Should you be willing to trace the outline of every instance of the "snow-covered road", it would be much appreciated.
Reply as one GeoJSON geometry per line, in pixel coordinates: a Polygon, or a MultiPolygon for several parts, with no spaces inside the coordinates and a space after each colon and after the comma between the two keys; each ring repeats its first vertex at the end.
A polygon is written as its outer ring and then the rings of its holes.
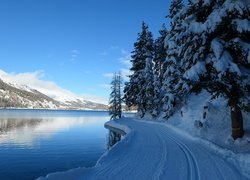
{"type": "MultiPolygon", "coordinates": [[[[123,128],[122,124],[129,127],[130,131],[123,140],[114,146],[107,154],[103,155],[95,167],[91,168],[79,168],[67,172],[51,174],[46,178],[51,179],[102,179],[119,180],[123,179],[136,180],[166,179],[173,180],[218,180],[236,180],[247,179],[240,171],[236,164],[231,163],[230,159],[225,159],[192,138],[187,137],[175,130],[170,127],[166,126],[161,123],[156,123],[141,121],[136,121],[128,118],[117,121],[120,125],[116,126],[114,122],[108,125],[119,128],[123,128]]],[[[125,127],[123,130],[128,131],[125,127]]]]}

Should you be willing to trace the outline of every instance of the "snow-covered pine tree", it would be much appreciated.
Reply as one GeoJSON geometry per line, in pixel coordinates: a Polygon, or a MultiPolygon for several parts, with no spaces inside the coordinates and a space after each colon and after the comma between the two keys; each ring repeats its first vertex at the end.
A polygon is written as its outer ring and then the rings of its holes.
{"type": "MultiPolygon", "coordinates": [[[[139,114],[142,118],[146,112],[147,112],[152,115],[153,115],[153,112],[156,113],[155,111],[157,111],[157,108],[154,103],[154,97],[155,99],[154,92],[154,79],[153,68],[153,64],[152,59],[153,57],[148,54],[148,56],[145,61],[146,61],[146,64],[144,69],[143,70],[143,74],[141,78],[141,81],[144,82],[140,91],[138,95],[138,99],[140,103],[139,106],[140,107],[139,112],[139,114]]],[[[154,116],[157,115],[157,114],[154,114],[154,116]]],[[[153,41],[152,44],[153,46],[153,41]]],[[[150,53],[149,51],[148,53],[150,53]]],[[[157,101],[157,98],[156,99],[157,101]]]]}
{"type": "Polygon", "coordinates": [[[164,74],[163,79],[162,92],[164,95],[162,99],[163,105],[163,111],[165,115],[167,118],[172,115],[174,111],[177,104],[181,102],[181,95],[180,90],[182,87],[182,82],[180,69],[179,64],[180,60],[179,59],[178,52],[180,44],[177,40],[177,37],[181,34],[183,30],[181,27],[181,18],[180,13],[184,6],[182,0],[172,0],[171,3],[169,11],[170,13],[168,17],[172,18],[171,19],[171,27],[170,31],[166,37],[165,40],[166,58],[163,67],[164,74]]]}
{"type": "Polygon", "coordinates": [[[164,74],[163,69],[163,65],[166,58],[166,52],[165,43],[165,39],[168,33],[165,24],[163,24],[161,29],[159,32],[160,36],[155,40],[155,49],[153,61],[154,63],[153,70],[154,68],[154,98],[152,115],[153,117],[157,117],[159,114],[161,110],[162,105],[161,101],[162,97],[161,88],[163,81],[163,76],[164,74]]]}
{"type": "Polygon", "coordinates": [[[111,90],[109,102],[109,112],[111,116],[110,120],[117,119],[121,118],[122,110],[122,106],[121,91],[121,87],[122,83],[121,74],[119,73],[117,74],[115,73],[111,82],[111,90]]]}
{"type": "Polygon", "coordinates": [[[160,79],[159,81],[159,77],[154,71],[153,85],[154,87],[153,96],[154,94],[153,99],[153,104],[152,111],[151,113],[152,117],[156,117],[160,114],[162,107],[161,98],[162,100],[161,86],[160,79]]]}
{"type": "Polygon", "coordinates": [[[232,137],[235,138],[242,137],[244,133],[242,114],[241,112],[242,108],[249,106],[249,90],[250,80],[249,76],[250,68],[250,44],[249,40],[250,34],[250,7],[249,2],[241,0],[211,0],[207,1],[197,0],[189,1],[189,5],[185,14],[185,19],[182,24],[187,30],[179,36],[179,41],[183,43],[180,47],[180,52],[179,52],[184,73],[183,75],[191,91],[198,91],[202,88],[206,89],[214,95],[223,95],[228,99],[228,103],[231,108],[232,130],[232,137]]]}
{"type": "Polygon", "coordinates": [[[166,28],[165,24],[163,24],[161,30],[159,32],[160,36],[155,40],[155,55],[153,59],[154,63],[154,69],[155,73],[159,78],[160,84],[162,84],[163,76],[163,64],[165,60],[167,55],[166,52],[165,43],[165,39],[168,33],[167,29],[166,28]]]}
{"type": "Polygon", "coordinates": [[[153,66],[152,62],[154,49],[152,33],[148,29],[148,27],[143,21],[142,26],[142,31],[138,35],[137,41],[134,45],[134,50],[131,57],[132,66],[130,70],[133,72],[132,75],[129,76],[130,80],[129,82],[125,84],[124,93],[124,100],[127,106],[137,106],[137,109],[140,116],[143,117],[146,111],[152,110],[152,104],[154,95],[153,94],[153,70],[153,66]]]}

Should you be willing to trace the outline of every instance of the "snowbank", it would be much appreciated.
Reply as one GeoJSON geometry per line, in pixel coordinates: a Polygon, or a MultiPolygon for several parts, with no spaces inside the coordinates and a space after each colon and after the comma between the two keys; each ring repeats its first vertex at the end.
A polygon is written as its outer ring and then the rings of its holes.
{"type": "Polygon", "coordinates": [[[227,101],[223,97],[219,97],[215,99],[211,100],[211,97],[208,92],[204,91],[197,95],[193,94],[189,97],[185,105],[168,120],[165,123],[172,126],[172,128],[177,129],[181,133],[186,132],[185,136],[191,136],[195,138],[200,142],[221,155],[222,156],[233,161],[234,164],[238,164],[241,168],[244,174],[250,177],[250,118],[249,113],[243,113],[245,136],[241,139],[234,140],[231,136],[231,124],[230,109],[227,105],[227,101]]]}
{"type": "Polygon", "coordinates": [[[114,120],[112,121],[110,121],[106,122],[104,126],[108,129],[115,131],[120,134],[122,135],[126,135],[126,134],[130,133],[130,130],[127,126],[119,124],[118,121],[114,120]]]}

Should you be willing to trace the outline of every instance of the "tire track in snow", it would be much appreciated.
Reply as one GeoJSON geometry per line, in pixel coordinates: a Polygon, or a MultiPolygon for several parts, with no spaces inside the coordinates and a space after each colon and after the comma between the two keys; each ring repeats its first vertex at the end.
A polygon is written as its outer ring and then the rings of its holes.
{"type": "Polygon", "coordinates": [[[153,179],[155,180],[159,180],[162,175],[163,175],[163,171],[166,170],[166,163],[165,163],[168,157],[168,144],[165,144],[165,141],[163,137],[161,136],[163,135],[162,131],[158,131],[156,134],[156,136],[159,140],[161,145],[160,148],[160,152],[162,153],[159,164],[157,170],[154,174],[153,179]]]}
{"type": "Polygon", "coordinates": [[[199,169],[196,158],[195,157],[191,151],[185,144],[173,137],[168,135],[169,140],[170,139],[177,144],[184,154],[186,158],[188,165],[188,175],[190,180],[200,180],[200,174],[199,169]]]}

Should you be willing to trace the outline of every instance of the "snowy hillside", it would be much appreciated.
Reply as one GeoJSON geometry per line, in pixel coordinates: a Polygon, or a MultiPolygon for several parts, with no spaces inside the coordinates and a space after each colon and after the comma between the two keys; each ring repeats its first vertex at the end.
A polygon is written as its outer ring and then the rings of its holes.
{"type": "Polygon", "coordinates": [[[245,134],[243,138],[235,140],[231,137],[231,123],[230,108],[227,104],[227,100],[221,96],[217,98],[212,99],[210,94],[206,91],[203,91],[199,94],[191,94],[182,108],[177,111],[173,116],[169,118],[166,122],[175,126],[185,131],[194,136],[203,138],[208,140],[216,144],[225,148],[233,150],[234,152],[243,153],[250,153],[250,116],[250,112],[244,112],[243,115],[245,134]]]}
{"type": "Polygon", "coordinates": [[[7,107],[27,108],[42,108],[55,109],[59,107],[60,107],[60,103],[37,91],[29,88],[27,86],[23,86],[18,88],[18,87],[19,86],[8,83],[3,82],[5,81],[0,80],[0,107],[9,108],[7,107]]]}
{"type": "Polygon", "coordinates": [[[99,110],[103,110],[107,109],[107,106],[102,104],[84,100],[82,99],[76,99],[76,97],[66,98],[62,99],[62,101],[53,98],[27,86],[26,85],[18,84],[12,81],[4,80],[0,79],[0,107],[5,108],[35,108],[57,109],[76,109],[99,110]]]}

